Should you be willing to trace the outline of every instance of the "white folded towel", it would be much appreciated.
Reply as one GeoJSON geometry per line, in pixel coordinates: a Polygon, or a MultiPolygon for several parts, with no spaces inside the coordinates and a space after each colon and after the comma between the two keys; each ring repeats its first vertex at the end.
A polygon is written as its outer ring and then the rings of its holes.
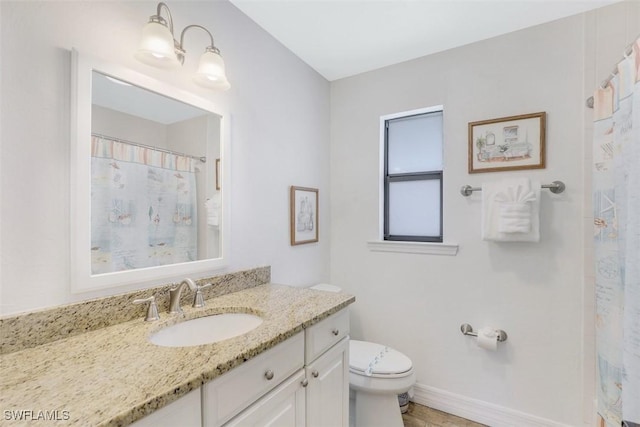
{"type": "Polygon", "coordinates": [[[207,222],[209,226],[217,227],[219,224],[219,220],[220,198],[219,193],[215,193],[211,198],[207,199],[205,203],[207,222]]]}
{"type": "Polygon", "coordinates": [[[499,203],[499,212],[498,231],[501,233],[528,233],[531,229],[531,203],[505,202],[499,203]]]}
{"type": "Polygon", "coordinates": [[[496,194],[494,198],[494,202],[498,203],[499,208],[498,217],[498,231],[501,233],[529,233],[531,230],[532,208],[532,203],[536,201],[536,197],[535,193],[531,191],[531,186],[528,179],[524,179],[508,183],[505,191],[501,191],[496,194]]]}
{"type": "Polygon", "coordinates": [[[527,242],[539,242],[539,204],[540,184],[536,182],[530,182],[528,178],[486,183],[482,185],[483,206],[482,211],[482,240],[510,242],[518,241],[527,242]]]}

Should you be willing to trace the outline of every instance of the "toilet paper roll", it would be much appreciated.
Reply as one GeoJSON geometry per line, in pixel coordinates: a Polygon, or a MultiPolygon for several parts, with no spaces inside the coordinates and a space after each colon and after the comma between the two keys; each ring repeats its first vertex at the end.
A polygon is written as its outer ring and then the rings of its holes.
{"type": "Polygon", "coordinates": [[[478,346],[484,349],[492,351],[496,351],[498,342],[498,334],[494,328],[486,327],[480,329],[477,334],[477,342],[478,346]]]}

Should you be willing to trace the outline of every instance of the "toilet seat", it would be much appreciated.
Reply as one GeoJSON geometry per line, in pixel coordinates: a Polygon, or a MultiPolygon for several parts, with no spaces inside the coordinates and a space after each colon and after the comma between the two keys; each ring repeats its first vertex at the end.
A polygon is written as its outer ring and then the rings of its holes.
{"type": "Polygon", "coordinates": [[[383,345],[366,341],[350,340],[350,344],[349,369],[352,374],[383,379],[402,378],[412,374],[412,362],[408,357],[398,351],[383,345]]]}

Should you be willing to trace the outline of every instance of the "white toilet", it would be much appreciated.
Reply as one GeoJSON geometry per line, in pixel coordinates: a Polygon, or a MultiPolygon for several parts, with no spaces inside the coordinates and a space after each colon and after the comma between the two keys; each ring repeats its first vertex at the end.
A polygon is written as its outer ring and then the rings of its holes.
{"type": "MultiPolygon", "coordinates": [[[[397,395],[407,392],[415,383],[415,376],[410,359],[398,351],[383,345],[366,341],[350,340],[349,357],[349,377],[350,389],[356,399],[350,402],[351,419],[355,414],[355,427],[402,427],[403,423],[397,395]]],[[[341,289],[333,285],[322,284],[311,287],[310,289],[337,292],[341,289]]]]}

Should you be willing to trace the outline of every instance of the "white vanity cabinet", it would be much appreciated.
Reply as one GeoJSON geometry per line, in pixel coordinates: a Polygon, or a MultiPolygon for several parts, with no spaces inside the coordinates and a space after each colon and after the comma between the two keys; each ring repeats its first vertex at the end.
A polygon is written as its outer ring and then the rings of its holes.
{"type": "Polygon", "coordinates": [[[135,423],[134,427],[167,426],[239,427],[246,426],[311,427],[347,427],[349,402],[349,312],[345,308],[226,373],[189,394],[135,423]]]}
{"type": "MultiPolygon", "coordinates": [[[[305,332],[268,351],[275,355],[265,357],[265,362],[259,364],[263,372],[269,366],[268,359],[281,358],[280,363],[286,362],[300,368],[283,382],[225,424],[224,427],[258,426],[299,427],[348,427],[349,389],[348,369],[349,365],[348,353],[349,343],[349,316],[348,309],[344,309],[306,329],[305,332]],[[291,345],[290,341],[296,339],[304,335],[303,355],[297,352],[301,349],[299,344],[291,345]]],[[[203,388],[203,413],[206,427],[218,426],[215,421],[206,415],[210,409],[211,399],[206,397],[206,393],[226,393],[217,386],[218,379],[203,388]]],[[[231,411],[227,411],[225,416],[217,416],[217,422],[225,423],[231,411]]],[[[232,371],[222,377],[229,375],[229,385],[236,382],[230,377],[237,375],[232,371]]],[[[238,389],[234,392],[243,395],[243,389],[238,389]]],[[[248,383],[242,386],[246,395],[248,383]]],[[[234,396],[227,396],[230,405],[234,396]]],[[[238,368],[238,372],[244,371],[244,365],[238,368]]],[[[256,376],[262,371],[258,370],[256,376]]],[[[220,406],[217,411],[222,411],[220,406]]]]}
{"type": "Polygon", "coordinates": [[[177,400],[141,419],[130,425],[133,427],[173,427],[177,426],[188,427],[198,427],[202,425],[201,416],[201,395],[200,388],[194,390],[177,400]]]}
{"type": "Polygon", "coordinates": [[[348,309],[344,309],[339,312],[308,328],[305,332],[305,371],[308,382],[306,389],[306,427],[348,426],[349,420],[349,353],[349,316],[348,309]]]}

